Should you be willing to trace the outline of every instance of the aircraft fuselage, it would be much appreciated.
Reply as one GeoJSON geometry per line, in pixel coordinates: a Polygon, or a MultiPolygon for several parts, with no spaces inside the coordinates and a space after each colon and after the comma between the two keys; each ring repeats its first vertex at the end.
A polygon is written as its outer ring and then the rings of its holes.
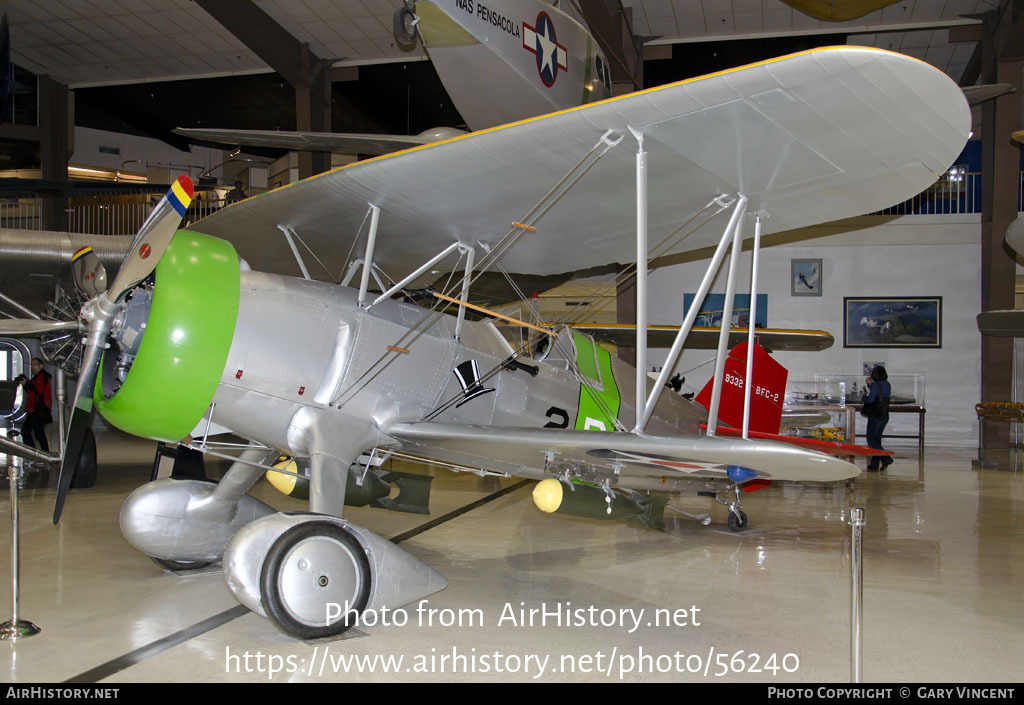
{"type": "MultiPolygon", "coordinates": [[[[343,463],[349,438],[360,452],[374,445],[396,445],[382,430],[397,422],[433,421],[494,427],[608,430],[631,428],[634,415],[634,370],[592,342],[588,336],[562,328],[545,360],[518,358],[525,368],[502,368],[514,350],[492,322],[465,321],[460,341],[455,339],[456,317],[393,301],[383,301],[367,310],[358,306],[356,290],[318,282],[256,272],[242,272],[238,318],[230,350],[214,399],[214,421],[240,434],[302,457],[312,455],[310,425],[327,430],[328,438],[316,440],[343,463]]],[[[648,430],[658,434],[697,433],[705,411],[685,399],[666,393],[660,401],[648,430]]],[[[543,476],[543,457],[538,457],[536,476],[543,476]]],[[[443,448],[438,448],[434,457],[443,457],[443,448]]]]}
{"type": "Polygon", "coordinates": [[[587,29],[564,12],[541,0],[508,0],[496,8],[490,3],[473,0],[419,0],[415,5],[420,36],[446,90],[470,129],[479,130],[565,109],[611,97],[611,74],[608,62],[587,29]]]}

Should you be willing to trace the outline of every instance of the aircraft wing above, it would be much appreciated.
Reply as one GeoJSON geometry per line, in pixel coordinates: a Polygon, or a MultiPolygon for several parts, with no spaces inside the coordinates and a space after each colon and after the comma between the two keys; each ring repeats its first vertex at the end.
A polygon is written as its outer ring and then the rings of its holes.
{"type": "MultiPolygon", "coordinates": [[[[755,335],[760,345],[769,351],[820,351],[831,347],[834,342],[833,336],[825,331],[791,329],[755,329],[755,335]]],[[[636,326],[628,324],[568,324],[572,328],[587,333],[597,340],[627,347],[636,345],[636,326]]],[[[693,327],[686,340],[686,349],[717,349],[720,329],[713,327],[693,327]]],[[[648,325],[647,343],[650,348],[670,348],[678,332],[679,326],[648,325]]],[[[748,330],[744,328],[730,328],[728,348],[747,340],[748,330]]]]}
{"type": "Polygon", "coordinates": [[[384,432],[400,441],[408,451],[472,467],[480,467],[516,475],[536,475],[528,469],[543,467],[546,454],[551,453],[551,462],[613,473],[618,476],[620,486],[630,487],[630,479],[649,479],[658,477],[726,479],[728,466],[740,466],[755,471],[764,479],[803,481],[835,481],[857,476],[861,470],[847,462],[818,453],[808,453],[782,443],[702,436],[660,436],[625,433],[463,425],[429,422],[392,424],[384,432]]]}
{"type": "MultiPolygon", "coordinates": [[[[1021,254],[1024,250],[1024,215],[1017,217],[1008,227],[1004,236],[1006,242],[1016,253],[1021,254]]],[[[1020,131],[1022,139],[1021,145],[1024,146],[1024,131],[1020,131]]]]}
{"type": "Polygon", "coordinates": [[[310,151],[339,152],[351,154],[382,155],[424,145],[436,141],[438,137],[427,135],[412,136],[377,134],[356,134],[262,130],[248,130],[189,128],[175,128],[173,132],[192,139],[225,144],[284,149],[295,151],[310,151]]]}
{"type": "MultiPolygon", "coordinates": [[[[355,238],[365,239],[369,203],[381,208],[374,262],[396,281],[455,242],[495,244],[521,223],[572,168],[605,139],[623,139],[584,172],[572,188],[532,223],[538,231],[529,233],[499,261],[507,273],[553,274],[635,259],[635,166],[637,145],[630,128],[643,133],[648,159],[649,242],[655,246],[720,195],[749,197],[748,212],[766,211],[766,234],[876,211],[923,192],[953,162],[969,135],[971,114],[960,88],[943,73],[914,58],[866,47],[838,47],[813,50],[640,92],[352,164],[229,206],[190,227],[229,240],[254,269],[296,275],[300,272],[282,230],[291,229],[323,262],[311,275],[324,279],[339,278],[355,238]]],[[[728,216],[725,212],[659,255],[706,247],[718,241],[728,216]]]]}
{"type": "Polygon", "coordinates": [[[1016,309],[1014,310],[996,310],[983,312],[977,315],[978,330],[984,335],[1000,337],[1024,337],[1024,310],[1016,309]]]}

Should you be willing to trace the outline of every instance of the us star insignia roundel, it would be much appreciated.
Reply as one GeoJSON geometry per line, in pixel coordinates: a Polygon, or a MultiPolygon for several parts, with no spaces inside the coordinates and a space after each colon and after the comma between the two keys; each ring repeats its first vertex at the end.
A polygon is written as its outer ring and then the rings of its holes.
{"type": "Polygon", "coordinates": [[[538,72],[545,86],[552,87],[557,79],[559,70],[567,71],[567,49],[557,42],[555,26],[553,22],[547,13],[542,11],[538,14],[535,27],[523,22],[523,48],[535,54],[538,72]]]}

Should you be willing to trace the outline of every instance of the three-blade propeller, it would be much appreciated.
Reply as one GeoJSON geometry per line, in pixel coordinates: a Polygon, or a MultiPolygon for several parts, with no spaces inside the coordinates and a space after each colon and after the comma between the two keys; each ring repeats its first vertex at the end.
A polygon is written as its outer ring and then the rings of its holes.
{"type": "Polygon", "coordinates": [[[191,181],[183,174],[172,186],[141,227],[118,273],[106,291],[98,294],[83,306],[81,317],[87,324],[87,329],[75,401],[60,469],[53,522],[58,523],[87,432],[91,425],[94,408],[93,393],[97,372],[114,319],[124,306],[124,295],[151,274],[170,243],[192,199],[193,189],[191,181]]]}

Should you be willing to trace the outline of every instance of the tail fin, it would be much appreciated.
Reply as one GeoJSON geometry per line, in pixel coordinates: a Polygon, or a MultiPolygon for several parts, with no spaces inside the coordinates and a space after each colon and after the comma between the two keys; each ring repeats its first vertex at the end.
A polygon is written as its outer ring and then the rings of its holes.
{"type": "MultiPolygon", "coordinates": [[[[772,358],[767,351],[755,343],[754,347],[753,382],[749,430],[778,435],[781,423],[785,389],[788,376],[786,368],[772,358]]],[[[744,403],[747,350],[747,343],[743,342],[733,348],[728,354],[724,369],[724,380],[718,416],[720,422],[736,428],[742,428],[744,403]]],[[[713,378],[705,386],[694,400],[709,410],[713,378]]]]}

